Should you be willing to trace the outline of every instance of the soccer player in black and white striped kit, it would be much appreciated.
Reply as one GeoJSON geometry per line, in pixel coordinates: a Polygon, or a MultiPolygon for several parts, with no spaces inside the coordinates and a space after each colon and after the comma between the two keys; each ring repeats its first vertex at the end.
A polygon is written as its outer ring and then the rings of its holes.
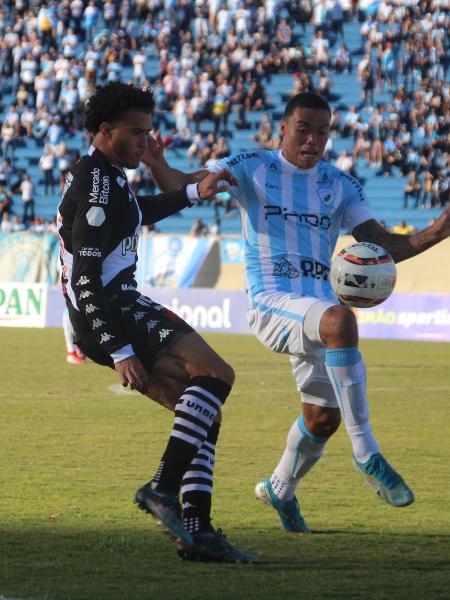
{"type": "Polygon", "coordinates": [[[148,141],[154,104],[152,93],[123,83],[114,82],[97,88],[86,105],[85,128],[93,137],[88,153],[68,172],[58,213],[58,226],[61,248],[62,286],[75,336],[74,341],[83,353],[97,363],[115,369],[124,385],[137,390],[175,412],[175,418],[166,448],[154,478],[136,492],[135,501],[140,508],[151,514],[167,528],[177,540],[178,553],[183,559],[234,562],[254,562],[256,557],[231,545],[220,532],[212,528],[210,516],[215,447],[219,431],[222,407],[234,383],[234,371],[190,326],[173,313],[138,291],[135,276],[138,236],[141,226],[154,223],[193,204],[198,199],[210,198],[219,191],[219,182],[223,180],[233,183],[233,176],[225,172],[210,175],[199,184],[190,184],[177,191],[155,196],[136,196],[128,183],[124,168],[136,168],[150,151],[148,141]],[[182,494],[183,509],[179,501],[180,490],[182,494]]]}

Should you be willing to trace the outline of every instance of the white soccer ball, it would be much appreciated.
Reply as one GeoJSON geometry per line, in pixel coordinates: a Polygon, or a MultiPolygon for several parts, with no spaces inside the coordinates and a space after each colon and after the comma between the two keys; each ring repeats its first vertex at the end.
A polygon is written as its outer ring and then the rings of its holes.
{"type": "Polygon", "coordinates": [[[378,305],[388,298],[393,291],[396,283],[396,266],[394,260],[381,246],[368,242],[359,242],[346,247],[337,254],[331,263],[330,280],[331,284],[340,301],[346,305],[361,308],[365,308],[378,305]]]}

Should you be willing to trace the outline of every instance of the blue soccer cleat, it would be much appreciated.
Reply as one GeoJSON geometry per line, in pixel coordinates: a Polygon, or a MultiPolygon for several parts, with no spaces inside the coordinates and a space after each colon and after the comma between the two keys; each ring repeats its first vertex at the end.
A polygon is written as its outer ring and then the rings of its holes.
{"type": "Polygon", "coordinates": [[[368,482],[370,486],[374,488],[378,496],[393,506],[398,507],[408,506],[414,502],[414,495],[412,491],[402,478],[391,466],[387,461],[380,453],[375,453],[366,463],[359,463],[354,457],[354,464],[356,468],[368,482]]]}
{"type": "Polygon", "coordinates": [[[148,483],[138,490],[135,495],[135,502],[140,509],[152,515],[156,521],[164,526],[169,534],[187,547],[193,546],[193,542],[191,534],[185,529],[183,519],[181,513],[181,508],[178,495],[160,491],[153,489],[152,484],[148,483]]]}
{"type": "Polygon", "coordinates": [[[287,532],[291,532],[308,534],[310,531],[301,514],[298,499],[294,496],[290,501],[284,501],[278,498],[273,491],[270,479],[266,479],[256,484],[255,491],[256,498],[276,510],[280,519],[283,530],[287,532]]]}

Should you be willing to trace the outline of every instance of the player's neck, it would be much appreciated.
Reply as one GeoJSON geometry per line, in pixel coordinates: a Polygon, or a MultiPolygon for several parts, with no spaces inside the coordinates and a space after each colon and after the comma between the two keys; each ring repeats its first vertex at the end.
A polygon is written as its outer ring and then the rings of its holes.
{"type": "Polygon", "coordinates": [[[300,167],[287,157],[285,155],[283,152],[283,149],[279,149],[279,157],[282,163],[290,169],[293,170],[297,170],[303,173],[310,173],[316,170],[318,166],[319,163],[317,163],[313,167],[307,168],[302,168],[300,167]]]}

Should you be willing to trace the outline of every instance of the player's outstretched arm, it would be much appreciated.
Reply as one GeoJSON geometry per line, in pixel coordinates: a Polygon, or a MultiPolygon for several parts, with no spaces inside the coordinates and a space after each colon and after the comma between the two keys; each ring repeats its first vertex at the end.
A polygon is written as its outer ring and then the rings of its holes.
{"type": "Polygon", "coordinates": [[[368,241],[382,246],[393,258],[396,263],[410,258],[423,252],[450,236],[450,205],[448,205],[433,224],[418,232],[411,235],[407,235],[395,234],[388,231],[377,221],[373,219],[364,222],[353,229],[352,234],[357,241],[368,241]]]}
{"type": "Polygon", "coordinates": [[[172,168],[167,162],[164,156],[164,144],[159,133],[147,136],[148,148],[141,161],[151,170],[153,179],[161,191],[166,192],[175,191],[191,183],[199,182],[209,174],[208,170],[204,169],[190,173],[185,173],[179,170],[172,168]]]}

